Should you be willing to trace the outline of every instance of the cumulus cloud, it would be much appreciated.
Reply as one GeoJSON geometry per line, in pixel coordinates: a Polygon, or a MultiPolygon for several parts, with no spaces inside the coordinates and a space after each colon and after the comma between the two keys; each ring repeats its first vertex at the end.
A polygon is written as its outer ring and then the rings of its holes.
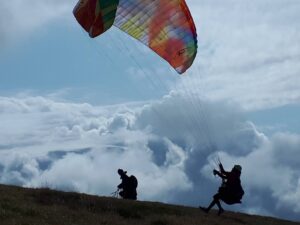
{"type": "MultiPolygon", "coordinates": [[[[119,181],[116,171],[120,166],[139,178],[139,199],[161,201],[190,205],[207,204],[218,187],[219,181],[211,175],[215,159],[220,157],[226,168],[230,169],[233,164],[240,163],[243,167],[243,182],[246,192],[243,206],[234,208],[246,212],[272,215],[299,220],[300,183],[299,152],[300,138],[298,134],[278,133],[268,137],[257,129],[256,125],[244,118],[242,111],[270,108],[299,102],[300,96],[300,44],[300,33],[299,2],[292,0],[256,0],[245,2],[234,0],[223,1],[219,0],[187,0],[197,25],[199,42],[199,52],[194,64],[185,76],[180,77],[174,87],[176,91],[158,101],[140,104],[96,107],[89,104],[78,104],[56,101],[42,97],[0,97],[0,166],[0,182],[32,187],[45,186],[65,190],[71,190],[102,195],[107,195],[114,190],[119,181]]],[[[71,10],[77,1],[39,0],[13,0],[0,2],[0,41],[28,34],[56,19],[71,16],[71,10]]],[[[140,75],[135,68],[130,68],[128,73],[140,75]]],[[[170,87],[171,80],[165,86],[170,87]]]]}
{"type": "Polygon", "coordinates": [[[226,169],[230,169],[236,162],[243,166],[242,181],[246,192],[243,205],[232,209],[253,213],[272,215],[292,219],[299,219],[299,176],[300,168],[297,162],[300,136],[295,134],[281,133],[269,137],[258,131],[253,123],[246,121],[241,112],[229,104],[214,103],[199,99],[202,111],[197,111],[188,99],[180,94],[172,93],[159,101],[132,105],[119,105],[103,107],[96,107],[89,104],[78,104],[56,101],[41,97],[25,97],[21,98],[7,97],[0,97],[0,120],[4,122],[0,134],[0,162],[1,182],[4,183],[30,187],[46,186],[62,190],[69,190],[108,196],[120,182],[116,170],[120,167],[137,176],[139,180],[138,197],[143,200],[160,201],[194,206],[208,204],[218,187],[220,181],[213,177],[211,173],[217,157],[221,159],[226,169]]]}
{"type": "Polygon", "coordinates": [[[245,2],[235,0],[227,1],[188,0],[198,31],[199,50],[197,59],[190,72],[193,79],[190,83],[194,84],[210,99],[237,101],[245,109],[252,110],[276,107],[291,103],[299,103],[300,95],[299,91],[300,55],[300,47],[299,43],[300,35],[300,18],[299,14],[300,6],[298,1],[290,0],[286,1],[282,0],[251,1],[245,2]]]}
{"type": "MultiPolygon", "coordinates": [[[[268,0],[264,1],[256,0],[247,3],[236,0],[224,1],[217,0],[213,2],[206,0],[188,0],[187,2],[192,12],[197,27],[199,48],[198,55],[193,66],[188,72],[189,78],[185,83],[195,90],[196,95],[203,95],[212,100],[225,100],[235,102],[241,105],[244,109],[251,110],[270,108],[293,103],[299,103],[300,65],[300,47],[299,43],[300,35],[300,22],[299,14],[300,6],[299,2],[292,0],[268,0]]],[[[75,20],[66,20],[66,16],[72,18],[71,12],[77,1],[73,0],[64,1],[52,0],[43,1],[33,0],[24,1],[18,0],[0,2],[0,39],[9,38],[20,38],[25,34],[37,32],[39,27],[46,26],[55,19],[61,19],[62,24],[71,22],[75,25],[75,20]]],[[[134,70],[134,74],[138,74],[137,70],[130,67],[128,71],[134,70]]]]}
{"type": "Polygon", "coordinates": [[[47,25],[48,22],[54,19],[64,17],[69,14],[71,14],[72,8],[76,1],[71,0],[67,1],[51,0],[37,1],[39,0],[29,0],[25,1],[19,0],[12,0],[8,1],[0,1],[0,40],[8,40],[14,39],[18,40],[19,38],[36,31],[36,29],[44,25],[47,25]]]}
{"type": "MultiPolygon", "coordinates": [[[[288,210],[296,214],[299,214],[299,192],[300,188],[299,183],[299,162],[295,163],[299,154],[299,145],[300,137],[299,135],[278,133],[271,137],[265,139],[261,145],[246,156],[238,157],[232,155],[225,152],[219,153],[225,164],[230,165],[230,162],[238,162],[243,165],[243,182],[246,190],[247,200],[253,208],[245,210],[249,212],[256,208],[266,212],[271,215],[280,216],[284,217],[288,210]]],[[[293,219],[297,218],[295,215],[293,219]]]]}

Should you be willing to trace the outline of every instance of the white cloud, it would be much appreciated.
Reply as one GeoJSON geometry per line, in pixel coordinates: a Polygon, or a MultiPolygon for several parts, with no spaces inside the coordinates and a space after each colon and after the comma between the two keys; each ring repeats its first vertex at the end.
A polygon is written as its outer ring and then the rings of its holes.
{"type": "Polygon", "coordinates": [[[299,175],[300,170],[298,160],[300,136],[295,134],[279,133],[270,138],[257,131],[254,124],[245,120],[241,113],[231,105],[200,100],[201,112],[197,112],[190,100],[178,94],[173,93],[160,101],[128,107],[126,105],[103,107],[97,107],[87,104],[76,104],[56,101],[41,97],[25,97],[21,98],[5,97],[0,98],[0,119],[2,126],[0,133],[0,160],[1,182],[26,186],[49,186],[53,188],[105,195],[109,195],[120,181],[116,172],[120,167],[137,176],[139,180],[138,195],[140,199],[192,205],[208,204],[219,183],[211,174],[216,154],[220,157],[226,169],[230,169],[232,165],[238,163],[243,166],[242,181],[246,192],[243,205],[233,209],[248,212],[254,212],[259,209],[260,213],[293,219],[299,219],[299,175]]]}
{"type": "MultiPolygon", "coordinates": [[[[299,180],[299,156],[299,147],[300,135],[286,134],[279,133],[269,138],[265,138],[263,142],[249,154],[241,157],[237,157],[229,153],[219,153],[224,163],[228,166],[232,165],[232,162],[236,162],[243,165],[243,172],[242,181],[246,190],[246,199],[254,209],[259,208],[271,215],[280,215],[282,216],[289,211],[299,214],[299,193],[300,189],[299,180]]],[[[208,170],[208,165],[203,168],[204,172],[208,170]]],[[[249,207],[246,211],[252,212],[249,207]]]]}
{"type": "MultiPolygon", "coordinates": [[[[263,1],[257,0],[247,2],[235,0],[226,1],[188,0],[188,4],[194,17],[198,32],[199,52],[194,64],[188,73],[187,80],[189,87],[193,89],[196,95],[204,95],[211,100],[224,100],[236,102],[245,109],[252,110],[275,107],[293,103],[299,103],[300,97],[300,62],[300,46],[299,42],[300,36],[300,20],[299,15],[300,5],[298,1],[292,0],[267,0],[263,1]]],[[[0,26],[1,34],[0,39],[6,36],[10,39],[16,38],[20,39],[24,34],[38,32],[40,27],[46,26],[55,19],[61,19],[62,23],[76,23],[72,15],[72,10],[78,0],[59,1],[55,0],[40,1],[36,0],[23,1],[19,0],[12,0],[0,2],[0,26]]],[[[132,65],[128,68],[129,72],[138,70],[131,68],[132,65]]]]}
{"type": "Polygon", "coordinates": [[[197,59],[190,72],[192,83],[196,83],[202,94],[211,99],[237,101],[243,108],[252,110],[280,106],[292,103],[299,103],[300,95],[299,89],[300,82],[299,78],[300,70],[300,46],[299,42],[300,36],[300,18],[299,14],[300,6],[298,1],[291,0],[241,1],[236,0],[224,1],[192,0],[188,1],[197,25],[199,44],[199,51],[197,59]]]}
{"type": "MultiPolygon", "coordinates": [[[[219,182],[210,175],[214,153],[218,151],[227,169],[235,163],[243,164],[243,181],[246,193],[242,210],[299,219],[300,184],[299,151],[300,136],[296,134],[278,133],[271,137],[259,132],[254,124],[244,118],[241,111],[269,108],[300,102],[300,43],[300,3],[294,0],[259,0],[247,1],[229,0],[225,2],[220,0],[187,0],[197,25],[199,40],[199,52],[195,63],[185,76],[180,77],[174,89],[178,91],[182,89],[182,95],[174,92],[159,101],[133,107],[124,106],[95,107],[89,104],[75,104],[56,101],[41,97],[0,97],[0,162],[1,182],[29,186],[39,186],[48,185],[55,188],[105,195],[113,191],[119,181],[116,171],[120,166],[139,177],[139,195],[141,199],[166,201],[192,205],[208,203],[219,182]],[[236,102],[242,109],[235,106],[236,102]]],[[[28,34],[32,34],[55,19],[67,20],[77,0],[64,1],[12,0],[0,2],[0,40],[18,38],[28,34]]],[[[144,75],[135,68],[129,68],[129,73],[144,75]]],[[[165,83],[156,86],[169,85],[169,80],[165,83]]]]}
{"type": "Polygon", "coordinates": [[[46,25],[47,26],[49,21],[59,18],[64,17],[69,14],[72,15],[72,8],[76,1],[74,0],[63,1],[55,0],[45,0],[41,1],[37,0],[12,0],[8,1],[0,1],[0,39],[9,40],[13,39],[17,40],[26,35],[32,32],[36,32],[37,28],[46,25]]]}

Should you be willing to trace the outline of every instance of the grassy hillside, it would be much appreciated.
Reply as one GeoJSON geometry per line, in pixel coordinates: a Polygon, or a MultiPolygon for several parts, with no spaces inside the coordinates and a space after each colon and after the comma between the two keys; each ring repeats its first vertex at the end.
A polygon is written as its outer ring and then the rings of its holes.
{"type": "Polygon", "coordinates": [[[196,208],[177,206],[158,203],[123,200],[113,198],[92,196],[83,194],[62,192],[45,189],[28,189],[17,187],[0,185],[0,224],[3,225],[97,225],[136,225],[172,225],[194,224],[209,225],[278,225],[294,225],[298,223],[275,219],[270,217],[252,216],[244,214],[230,212],[226,212],[221,216],[216,216],[216,211],[212,211],[210,214],[206,214],[196,208]]]}

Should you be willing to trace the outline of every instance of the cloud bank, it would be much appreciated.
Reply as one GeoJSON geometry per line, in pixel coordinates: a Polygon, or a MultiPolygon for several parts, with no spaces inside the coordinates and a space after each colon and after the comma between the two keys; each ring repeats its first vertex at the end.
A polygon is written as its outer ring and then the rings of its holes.
{"type": "MultiPolygon", "coordinates": [[[[197,27],[199,48],[198,55],[193,66],[188,72],[190,79],[188,83],[197,95],[203,95],[212,100],[225,100],[237,103],[247,110],[255,110],[282,106],[289,104],[299,103],[300,99],[300,53],[300,18],[299,14],[300,6],[299,1],[291,0],[267,0],[263,1],[257,0],[246,2],[236,0],[224,1],[217,0],[213,1],[205,0],[186,0],[191,10],[197,27]]],[[[72,10],[77,1],[73,0],[64,1],[52,0],[43,1],[33,0],[24,1],[18,0],[0,2],[0,39],[11,39],[15,38],[19,39],[28,34],[34,35],[42,27],[47,27],[51,21],[57,20],[65,24],[74,24],[77,30],[77,24],[72,15],[72,10]]]]}
{"type": "Polygon", "coordinates": [[[247,2],[235,0],[226,1],[190,0],[189,5],[196,22],[198,31],[199,50],[196,62],[192,68],[193,82],[200,86],[203,93],[210,99],[237,101],[244,109],[255,110],[281,106],[286,104],[299,103],[300,73],[300,17],[299,13],[300,7],[299,1],[289,0],[267,0],[263,1],[257,0],[247,2]]]}
{"type": "Polygon", "coordinates": [[[7,97],[0,97],[0,117],[2,128],[0,132],[0,183],[13,184],[29,187],[41,187],[45,186],[62,190],[69,190],[107,196],[114,191],[120,181],[116,172],[118,168],[126,169],[129,174],[134,174],[139,178],[138,196],[140,200],[160,201],[195,206],[208,204],[221,181],[212,176],[215,157],[220,157],[226,169],[230,170],[233,164],[240,163],[243,167],[242,181],[246,193],[241,206],[227,208],[248,212],[299,220],[300,181],[299,152],[300,136],[296,134],[278,133],[271,137],[267,137],[256,129],[255,125],[245,119],[240,111],[230,105],[201,100],[196,103],[202,106],[201,114],[195,114],[195,109],[187,97],[174,93],[156,102],[98,107],[87,104],[76,104],[65,102],[59,102],[43,97],[25,97],[21,98],[7,97]]]}
{"type": "MultiPolygon", "coordinates": [[[[145,200],[162,201],[196,206],[208,204],[220,182],[211,175],[215,158],[219,156],[228,170],[234,163],[240,163],[243,167],[242,181],[246,192],[243,205],[232,208],[248,212],[300,220],[299,215],[300,185],[299,150],[300,134],[278,133],[268,137],[258,130],[254,124],[244,118],[242,110],[255,110],[275,107],[299,102],[300,98],[300,43],[300,2],[293,0],[255,0],[247,2],[235,0],[223,1],[187,0],[197,25],[199,41],[199,51],[196,61],[186,76],[177,83],[175,89],[188,91],[188,95],[172,93],[159,101],[150,103],[128,104],[105,107],[96,107],[89,104],[77,104],[56,101],[42,97],[0,97],[0,179],[2,183],[33,187],[47,186],[63,190],[72,190],[94,194],[109,195],[120,181],[115,171],[121,167],[136,175],[139,180],[139,198],[145,200]],[[237,109],[236,104],[241,105],[241,109],[237,109]]],[[[67,19],[77,1],[39,0],[12,0],[0,2],[0,42],[33,34],[52,21],[58,20],[70,23],[67,19]]]]}
{"type": "Polygon", "coordinates": [[[0,41],[8,42],[8,40],[16,40],[21,39],[25,36],[29,35],[38,31],[38,29],[44,25],[48,25],[48,23],[54,20],[65,18],[66,15],[71,14],[71,10],[72,6],[76,1],[68,0],[70,1],[49,0],[45,0],[41,1],[37,0],[12,0],[8,1],[0,1],[0,41]]]}

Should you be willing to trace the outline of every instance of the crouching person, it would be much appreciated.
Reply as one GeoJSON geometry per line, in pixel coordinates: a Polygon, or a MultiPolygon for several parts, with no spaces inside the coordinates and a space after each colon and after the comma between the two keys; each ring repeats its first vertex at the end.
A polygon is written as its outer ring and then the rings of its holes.
{"type": "Polygon", "coordinates": [[[127,171],[121,170],[123,169],[118,169],[118,174],[120,175],[120,179],[123,181],[118,185],[118,189],[120,189],[119,195],[124,199],[129,199],[136,200],[137,198],[137,190],[138,182],[135,176],[132,175],[130,176],[127,175],[127,171]]]}

